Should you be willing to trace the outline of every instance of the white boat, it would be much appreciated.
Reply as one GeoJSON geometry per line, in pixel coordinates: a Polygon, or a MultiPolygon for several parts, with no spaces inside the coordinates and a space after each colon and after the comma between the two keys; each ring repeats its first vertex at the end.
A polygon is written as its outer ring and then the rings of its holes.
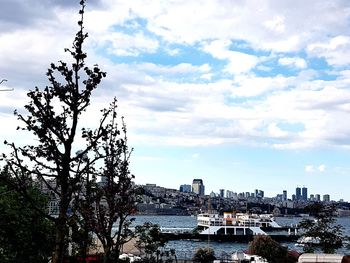
{"type": "Polygon", "coordinates": [[[320,243],[320,238],[318,237],[312,237],[304,236],[298,239],[296,244],[295,245],[295,246],[299,246],[304,247],[306,245],[319,245],[320,243]]]}
{"type": "MultiPolygon", "coordinates": [[[[268,261],[262,257],[257,255],[254,255],[246,254],[243,252],[236,252],[231,256],[231,260],[226,259],[225,262],[230,263],[238,263],[242,262],[257,263],[268,263],[268,261]]],[[[214,260],[213,263],[220,263],[223,261],[221,260],[214,260]]]]}
{"type": "Polygon", "coordinates": [[[263,229],[273,229],[282,228],[279,224],[274,221],[274,217],[270,214],[257,214],[235,213],[226,212],[222,215],[215,213],[202,213],[197,216],[197,224],[200,234],[207,235],[268,235],[263,229]]]}

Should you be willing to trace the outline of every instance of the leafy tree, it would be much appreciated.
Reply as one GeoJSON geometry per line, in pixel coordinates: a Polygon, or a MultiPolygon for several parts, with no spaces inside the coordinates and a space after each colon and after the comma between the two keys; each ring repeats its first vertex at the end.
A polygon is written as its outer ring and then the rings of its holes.
{"type": "Polygon", "coordinates": [[[258,235],[254,237],[253,241],[249,243],[248,253],[260,256],[264,258],[269,262],[274,263],[282,263],[297,262],[297,258],[294,258],[288,254],[288,252],[287,248],[282,246],[277,242],[273,240],[270,236],[264,235],[258,235]]]}
{"type": "Polygon", "coordinates": [[[214,250],[208,247],[206,248],[201,248],[197,249],[193,257],[193,261],[195,262],[202,263],[210,263],[214,261],[216,259],[214,250]]]}
{"type": "MultiPolygon", "coordinates": [[[[8,171],[2,169],[0,176],[0,262],[4,263],[21,262],[35,263],[46,262],[51,253],[53,242],[53,233],[54,227],[52,223],[44,217],[28,203],[26,199],[11,188],[7,182],[12,179],[8,171]]],[[[43,194],[33,185],[31,185],[27,192],[35,202],[45,210],[47,203],[47,197],[43,194]]]]}
{"type": "MultiPolygon", "coordinates": [[[[310,219],[305,219],[301,221],[299,225],[303,230],[303,237],[310,237],[316,240],[319,240],[319,244],[318,244],[324,253],[334,253],[336,248],[342,246],[342,226],[336,223],[336,219],[334,215],[336,207],[332,205],[326,205],[322,203],[318,202],[308,206],[306,209],[314,218],[314,220],[310,219]]],[[[311,252],[313,249],[312,244],[309,244],[304,247],[305,251],[311,252]]]]}
{"type": "Polygon", "coordinates": [[[135,236],[137,240],[136,245],[139,249],[144,251],[146,256],[142,262],[145,263],[151,263],[172,262],[177,261],[176,253],[174,249],[166,250],[164,248],[166,244],[167,240],[162,237],[161,232],[159,225],[150,222],[146,222],[142,225],[135,226],[135,236]]]}
{"type": "MultiPolygon", "coordinates": [[[[88,35],[84,31],[83,22],[85,6],[85,0],[81,0],[79,27],[71,49],[65,49],[72,57],[71,64],[61,61],[56,64],[52,63],[46,74],[50,84],[43,89],[36,88],[27,94],[30,101],[25,107],[27,116],[15,110],[15,114],[24,125],[18,128],[31,133],[36,138],[33,143],[23,146],[19,146],[14,143],[5,142],[12,150],[9,155],[2,155],[15,179],[14,189],[55,224],[55,243],[52,260],[53,263],[63,262],[67,247],[70,241],[69,227],[73,231],[72,238],[81,243],[84,255],[89,243],[89,233],[94,230],[101,241],[106,240],[106,254],[111,250],[118,254],[118,248],[124,237],[121,233],[122,228],[127,225],[126,217],[130,212],[130,198],[126,198],[131,192],[131,177],[128,170],[129,155],[126,145],[126,136],[121,139],[116,138],[120,133],[116,125],[116,100],[112,103],[110,107],[101,111],[101,118],[95,130],[82,128],[80,136],[85,142],[85,147],[75,142],[79,135],[80,119],[90,104],[91,94],[98,86],[106,74],[96,65],[91,68],[85,65],[86,54],[83,50],[83,44],[88,35]],[[30,185],[32,180],[40,181],[51,195],[55,196],[59,201],[59,209],[57,217],[48,215],[30,194],[30,185]],[[107,176],[107,187],[97,188],[95,182],[98,175],[107,176]],[[111,236],[112,224],[118,221],[117,240],[114,244],[107,236],[111,236]],[[101,170],[97,169],[100,160],[104,160],[105,167],[101,170]]],[[[124,124],[122,130],[126,132],[124,124]]]]}

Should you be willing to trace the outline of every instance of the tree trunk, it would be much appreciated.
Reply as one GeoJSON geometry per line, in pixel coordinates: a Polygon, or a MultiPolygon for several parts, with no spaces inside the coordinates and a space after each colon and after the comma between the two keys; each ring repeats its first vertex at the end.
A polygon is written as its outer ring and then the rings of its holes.
{"type": "Polygon", "coordinates": [[[66,250],[66,238],[68,234],[67,217],[67,213],[69,205],[69,199],[67,193],[67,186],[66,188],[67,183],[62,183],[61,197],[60,199],[59,210],[59,214],[58,218],[56,222],[56,227],[55,246],[53,258],[52,263],[63,263],[66,250]]]}
{"type": "Polygon", "coordinates": [[[104,249],[104,254],[103,263],[110,263],[111,261],[111,253],[110,248],[109,246],[105,246],[104,249]]]}
{"type": "Polygon", "coordinates": [[[56,224],[55,242],[55,246],[53,255],[52,259],[52,263],[63,263],[65,248],[65,224],[62,224],[61,220],[60,219],[57,225],[56,224]]]}

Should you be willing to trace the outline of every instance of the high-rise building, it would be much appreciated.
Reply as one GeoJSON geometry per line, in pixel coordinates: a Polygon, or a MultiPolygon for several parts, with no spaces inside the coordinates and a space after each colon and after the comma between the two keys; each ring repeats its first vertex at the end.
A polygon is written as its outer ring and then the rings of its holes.
{"type": "Polygon", "coordinates": [[[226,198],[232,198],[234,195],[233,191],[227,190],[226,193],[226,198]]]}
{"type": "Polygon", "coordinates": [[[321,201],[320,194],[316,194],[315,196],[315,200],[318,202],[320,202],[321,201]]]}
{"type": "Polygon", "coordinates": [[[325,194],[324,196],[323,194],[323,201],[326,202],[330,202],[330,195],[329,194],[325,194]]]}
{"type": "Polygon", "coordinates": [[[182,192],[187,193],[191,192],[192,188],[191,189],[191,185],[183,184],[185,185],[180,185],[180,187],[179,191],[182,192]]]}
{"type": "Polygon", "coordinates": [[[226,197],[224,196],[225,190],[224,189],[220,189],[219,191],[221,199],[222,198],[226,197]]]}
{"type": "Polygon", "coordinates": [[[314,194],[310,194],[310,201],[315,201],[315,197],[314,194]]]}
{"type": "Polygon", "coordinates": [[[303,187],[302,190],[302,200],[307,201],[308,198],[307,187],[303,187]]]}
{"type": "Polygon", "coordinates": [[[296,189],[296,200],[301,200],[301,189],[302,188],[298,187],[296,189]]]}
{"type": "Polygon", "coordinates": [[[283,195],[281,194],[277,194],[276,198],[278,202],[279,201],[283,201],[283,195]]]}
{"type": "Polygon", "coordinates": [[[258,197],[263,198],[264,196],[264,191],[263,190],[259,190],[258,195],[258,197]]]}
{"type": "Polygon", "coordinates": [[[193,192],[201,196],[204,196],[205,192],[205,188],[203,182],[203,180],[201,179],[194,179],[192,185],[192,192],[193,192]]]}
{"type": "Polygon", "coordinates": [[[283,190],[283,195],[282,199],[283,201],[287,201],[287,190],[283,190]]]}

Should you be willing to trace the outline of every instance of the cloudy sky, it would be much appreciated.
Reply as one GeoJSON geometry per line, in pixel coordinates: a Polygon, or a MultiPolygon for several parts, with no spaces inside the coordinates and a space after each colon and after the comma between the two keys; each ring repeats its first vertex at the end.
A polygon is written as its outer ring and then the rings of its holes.
{"type": "MultiPolygon", "coordinates": [[[[178,188],[180,184],[190,184],[194,178],[203,178],[207,193],[224,189],[239,192],[261,189],[269,196],[274,196],[286,189],[290,198],[297,186],[306,186],[311,194],[330,194],[332,199],[350,200],[350,129],[350,4],[348,0],[311,1],[293,0],[287,1],[174,0],[170,1],[142,0],[96,0],[87,2],[85,27],[89,34],[85,47],[88,54],[87,64],[97,64],[107,73],[107,77],[94,94],[89,116],[83,123],[92,128],[98,120],[98,110],[107,106],[114,96],[118,98],[120,115],[124,115],[128,128],[130,146],[134,147],[131,164],[137,183],[155,183],[162,186],[178,188]]],[[[48,84],[45,75],[48,65],[61,59],[70,61],[63,49],[71,46],[77,27],[79,1],[63,0],[0,0],[0,77],[9,80],[1,85],[1,89],[14,88],[12,92],[1,92],[0,108],[1,138],[21,144],[29,139],[29,135],[16,132],[17,121],[13,115],[14,108],[23,110],[27,91],[37,86],[44,87],[48,84]]],[[[2,144],[0,150],[7,151],[2,144]]]]}

